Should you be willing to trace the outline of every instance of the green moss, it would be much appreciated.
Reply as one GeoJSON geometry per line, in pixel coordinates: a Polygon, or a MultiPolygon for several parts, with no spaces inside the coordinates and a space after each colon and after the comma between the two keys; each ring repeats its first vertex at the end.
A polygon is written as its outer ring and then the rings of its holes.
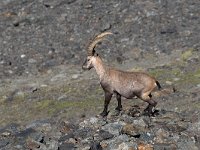
{"type": "Polygon", "coordinates": [[[155,77],[157,78],[161,78],[166,80],[170,80],[176,77],[180,77],[181,76],[181,72],[179,68],[169,69],[164,68],[160,68],[158,69],[153,69],[149,71],[149,75],[150,74],[155,77]]]}
{"type": "Polygon", "coordinates": [[[77,116],[85,112],[91,112],[95,113],[99,111],[99,106],[103,106],[103,92],[100,86],[96,86],[96,87],[91,89],[85,88],[85,89],[80,87],[81,83],[74,83],[70,85],[56,86],[52,86],[41,88],[36,92],[33,93],[29,92],[21,93],[14,95],[12,101],[7,101],[5,96],[9,96],[10,92],[5,93],[1,93],[0,102],[0,125],[6,124],[12,122],[20,123],[22,122],[24,123],[42,118],[48,118],[59,114],[67,118],[71,116],[74,117],[74,113],[77,116]],[[57,99],[62,95],[66,95],[66,99],[62,100],[57,99]]]}
{"type": "Polygon", "coordinates": [[[35,109],[41,112],[48,112],[49,115],[51,115],[58,112],[63,110],[66,109],[70,108],[74,108],[75,112],[78,108],[79,111],[84,109],[87,108],[91,108],[91,107],[100,105],[101,101],[100,99],[96,99],[95,97],[86,97],[86,99],[80,100],[71,101],[71,100],[64,101],[52,100],[42,100],[36,103],[34,107],[34,109],[35,109]]]}
{"type": "Polygon", "coordinates": [[[187,59],[190,58],[193,54],[194,49],[191,48],[182,53],[181,58],[183,61],[189,60],[187,59]]]}
{"type": "Polygon", "coordinates": [[[180,76],[180,80],[176,82],[178,83],[176,84],[183,85],[188,84],[186,85],[191,84],[199,84],[200,82],[200,69],[198,70],[194,71],[196,72],[185,73],[180,76]]]}
{"type": "Polygon", "coordinates": [[[149,72],[150,74],[158,79],[160,79],[164,80],[164,82],[168,80],[168,81],[172,81],[178,86],[192,85],[199,84],[200,82],[200,69],[197,70],[193,72],[183,73],[178,67],[178,66],[172,69],[168,68],[159,68],[151,69],[149,72]],[[173,79],[175,78],[179,78],[179,80],[175,81],[173,79]]]}

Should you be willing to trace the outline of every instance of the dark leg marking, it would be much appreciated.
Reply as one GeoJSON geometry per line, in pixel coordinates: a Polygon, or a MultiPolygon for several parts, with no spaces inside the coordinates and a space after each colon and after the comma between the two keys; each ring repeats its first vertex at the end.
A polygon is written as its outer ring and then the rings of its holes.
{"type": "Polygon", "coordinates": [[[145,114],[148,114],[149,116],[154,115],[153,109],[157,104],[158,103],[153,100],[151,99],[147,101],[149,104],[145,110],[144,109],[145,114]]]}
{"type": "Polygon", "coordinates": [[[118,100],[118,105],[115,109],[119,111],[123,110],[122,109],[121,99],[121,95],[117,93],[116,96],[117,102],[118,100]]]}
{"type": "Polygon", "coordinates": [[[112,97],[112,94],[108,92],[105,92],[105,98],[104,105],[104,109],[102,113],[99,114],[104,117],[108,115],[108,111],[106,110],[108,110],[108,106],[112,97]]]}

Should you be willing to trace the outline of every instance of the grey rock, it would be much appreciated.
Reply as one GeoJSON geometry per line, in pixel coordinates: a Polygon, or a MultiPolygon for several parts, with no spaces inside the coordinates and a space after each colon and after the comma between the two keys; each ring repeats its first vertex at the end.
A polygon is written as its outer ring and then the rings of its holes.
{"type": "Polygon", "coordinates": [[[0,149],[6,146],[10,143],[8,139],[0,139],[0,149]]]}
{"type": "Polygon", "coordinates": [[[140,136],[140,132],[141,133],[138,129],[137,127],[132,124],[127,124],[122,127],[122,131],[120,131],[124,134],[125,134],[136,137],[140,136]]]}
{"type": "Polygon", "coordinates": [[[38,61],[32,58],[30,58],[29,60],[28,58],[28,63],[33,64],[37,62],[38,61]]]}
{"type": "MultiPolygon", "coordinates": [[[[60,149],[65,147],[66,149],[67,145],[64,145],[62,144],[59,148],[58,141],[54,140],[49,140],[51,141],[47,142],[45,146],[47,147],[47,150],[56,150],[60,148],[60,149]]],[[[70,145],[68,145],[69,147],[73,148],[73,144],[70,143],[70,145]]]]}
{"type": "MultiPolygon", "coordinates": [[[[126,52],[129,53],[133,47],[137,47],[145,51],[152,52],[156,49],[162,52],[169,53],[178,47],[190,48],[191,47],[199,47],[199,36],[194,33],[198,33],[198,28],[197,28],[199,20],[198,13],[198,2],[194,0],[191,2],[185,0],[183,1],[171,1],[167,3],[164,1],[147,2],[147,3],[132,1],[128,3],[117,1],[95,2],[79,1],[73,0],[67,1],[61,0],[57,1],[53,0],[49,1],[43,0],[39,3],[30,1],[25,1],[25,2],[13,0],[11,1],[4,0],[0,3],[2,7],[1,15],[3,20],[0,25],[0,29],[2,37],[0,48],[6,55],[5,59],[14,61],[13,66],[25,66],[24,70],[19,69],[22,75],[26,71],[32,72],[32,68],[27,66],[25,61],[21,63],[21,58],[14,57],[19,54],[24,54],[29,58],[41,56],[46,57],[51,48],[53,48],[59,51],[51,56],[56,57],[58,61],[51,61],[43,64],[50,67],[64,63],[76,65],[81,63],[86,41],[93,35],[102,31],[109,30],[119,33],[115,40],[119,48],[116,48],[114,44],[110,44],[107,49],[112,49],[112,54],[105,51],[106,57],[110,57],[111,62],[123,53],[117,49],[124,51],[122,47],[126,47],[126,52]],[[124,38],[130,39],[123,42],[119,44],[120,39],[126,39],[124,38]],[[7,11],[12,12],[13,15],[5,15],[7,11]],[[182,13],[182,9],[183,8],[186,13],[182,13]],[[39,34],[43,37],[38,36],[39,34]]],[[[42,66],[43,61],[36,61],[37,66],[42,66]]],[[[5,77],[7,75],[5,71],[1,74],[5,77]]],[[[131,55],[127,55],[128,59],[133,57],[131,55]]],[[[7,70],[10,67],[5,66],[7,70]]]]}
{"type": "Polygon", "coordinates": [[[175,150],[179,147],[175,144],[168,143],[170,144],[162,143],[155,143],[154,146],[154,150],[175,150]]]}
{"type": "Polygon", "coordinates": [[[103,150],[99,142],[93,142],[91,145],[89,150],[103,150]]]}
{"type": "Polygon", "coordinates": [[[124,142],[129,142],[129,138],[126,134],[122,134],[122,135],[117,136],[112,139],[110,139],[103,142],[107,144],[107,149],[112,150],[117,149],[120,144],[124,142]]]}
{"type": "Polygon", "coordinates": [[[74,134],[73,133],[69,133],[66,135],[62,136],[57,140],[60,142],[64,142],[70,139],[70,138],[74,138],[74,134]]]}
{"type": "Polygon", "coordinates": [[[105,126],[102,127],[103,130],[107,131],[112,134],[115,135],[120,135],[122,127],[122,124],[119,122],[113,122],[115,123],[110,123],[105,125],[105,126]]]}
{"type": "MultiPolygon", "coordinates": [[[[125,142],[120,143],[117,148],[117,149],[114,150],[131,150],[137,149],[137,144],[135,143],[125,142]]],[[[111,149],[113,150],[115,149],[111,149]]]]}
{"type": "Polygon", "coordinates": [[[195,141],[195,145],[199,148],[200,148],[200,135],[195,135],[194,137],[195,141]]]}
{"type": "Polygon", "coordinates": [[[93,124],[97,123],[98,122],[98,118],[94,117],[91,117],[90,119],[90,123],[93,124]]]}
{"type": "Polygon", "coordinates": [[[93,133],[93,129],[89,128],[81,128],[83,129],[79,129],[74,132],[74,134],[75,138],[79,139],[83,139],[90,138],[91,137],[93,133]]]}
{"type": "Polygon", "coordinates": [[[72,79],[78,79],[80,75],[78,74],[74,74],[73,76],[72,74],[72,79]]]}
{"type": "Polygon", "coordinates": [[[62,95],[59,97],[58,98],[59,101],[62,101],[67,99],[68,97],[68,96],[64,94],[65,95],[62,95]]]}
{"type": "Polygon", "coordinates": [[[158,129],[155,134],[156,138],[155,136],[155,141],[158,143],[165,143],[167,138],[168,138],[170,134],[169,133],[169,132],[162,129],[158,129]]]}
{"type": "Polygon", "coordinates": [[[98,133],[98,140],[100,141],[110,139],[114,137],[114,135],[109,133],[108,131],[100,130],[98,133]]]}
{"type": "Polygon", "coordinates": [[[63,144],[59,146],[59,150],[74,150],[75,149],[75,145],[71,143],[63,143],[63,144]]]}
{"type": "Polygon", "coordinates": [[[198,150],[199,148],[195,145],[195,141],[192,140],[194,139],[189,138],[186,136],[181,136],[177,143],[179,149],[187,150],[185,149],[198,150]]]}

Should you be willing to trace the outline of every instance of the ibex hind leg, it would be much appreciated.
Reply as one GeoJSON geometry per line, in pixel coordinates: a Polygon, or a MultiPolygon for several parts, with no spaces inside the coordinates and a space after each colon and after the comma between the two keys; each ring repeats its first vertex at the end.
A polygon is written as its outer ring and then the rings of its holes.
{"type": "Polygon", "coordinates": [[[151,99],[147,101],[149,103],[147,107],[144,111],[144,114],[146,114],[150,116],[154,116],[155,114],[154,110],[153,110],[157,104],[158,103],[153,100],[151,99]]]}
{"type": "Polygon", "coordinates": [[[152,96],[151,93],[147,92],[148,93],[143,93],[140,98],[146,102],[148,103],[147,109],[146,107],[143,114],[151,116],[154,116],[154,112],[153,109],[157,104],[158,103],[151,99],[152,96]]]}
{"type": "Polygon", "coordinates": [[[115,109],[115,110],[120,111],[122,110],[121,97],[121,95],[117,93],[116,96],[116,100],[117,98],[118,105],[115,109]]]}
{"type": "Polygon", "coordinates": [[[115,114],[114,112],[113,116],[118,116],[119,115],[121,110],[122,110],[121,97],[121,95],[120,94],[116,92],[116,97],[118,104],[116,108],[115,109],[115,114]]]}

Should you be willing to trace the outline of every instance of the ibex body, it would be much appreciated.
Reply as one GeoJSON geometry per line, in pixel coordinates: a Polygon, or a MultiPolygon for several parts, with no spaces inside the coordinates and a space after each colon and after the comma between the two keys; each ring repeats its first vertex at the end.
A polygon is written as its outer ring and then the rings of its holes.
{"type": "Polygon", "coordinates": [[[116,94],[116,96],[118,103],[116,110],[121,111],[122,109],[121,100],[121,96],[126,98],[128,99],[132,98],[136,96],[149,104],[145,111],[151,114],[153,113],[152,109],[156,106],[157,103],[153,100],[151,98],[151,93],[155,88],[157,85],[160,90],[161,87],[158,81],[153,77],[145,73],[141,72],[127,72],[112,68],[109,67],[104,65],[102,60],[98,54],[96,53],[94,49],[96,44],[102,40],[105,35],[113,34],[109,32],[104,32],[99,35],[92,41],[88,47],[88,55],[86,60],[82,67],[83,69],[87,69],[89,70],[94,67],[100,79],[100,83],[105,93],[105,100],[104,109],[102,113],[100,114],[105,117],[108,113],[107,108],[108,110],[108,106],[113,94],[116,94]]]}

